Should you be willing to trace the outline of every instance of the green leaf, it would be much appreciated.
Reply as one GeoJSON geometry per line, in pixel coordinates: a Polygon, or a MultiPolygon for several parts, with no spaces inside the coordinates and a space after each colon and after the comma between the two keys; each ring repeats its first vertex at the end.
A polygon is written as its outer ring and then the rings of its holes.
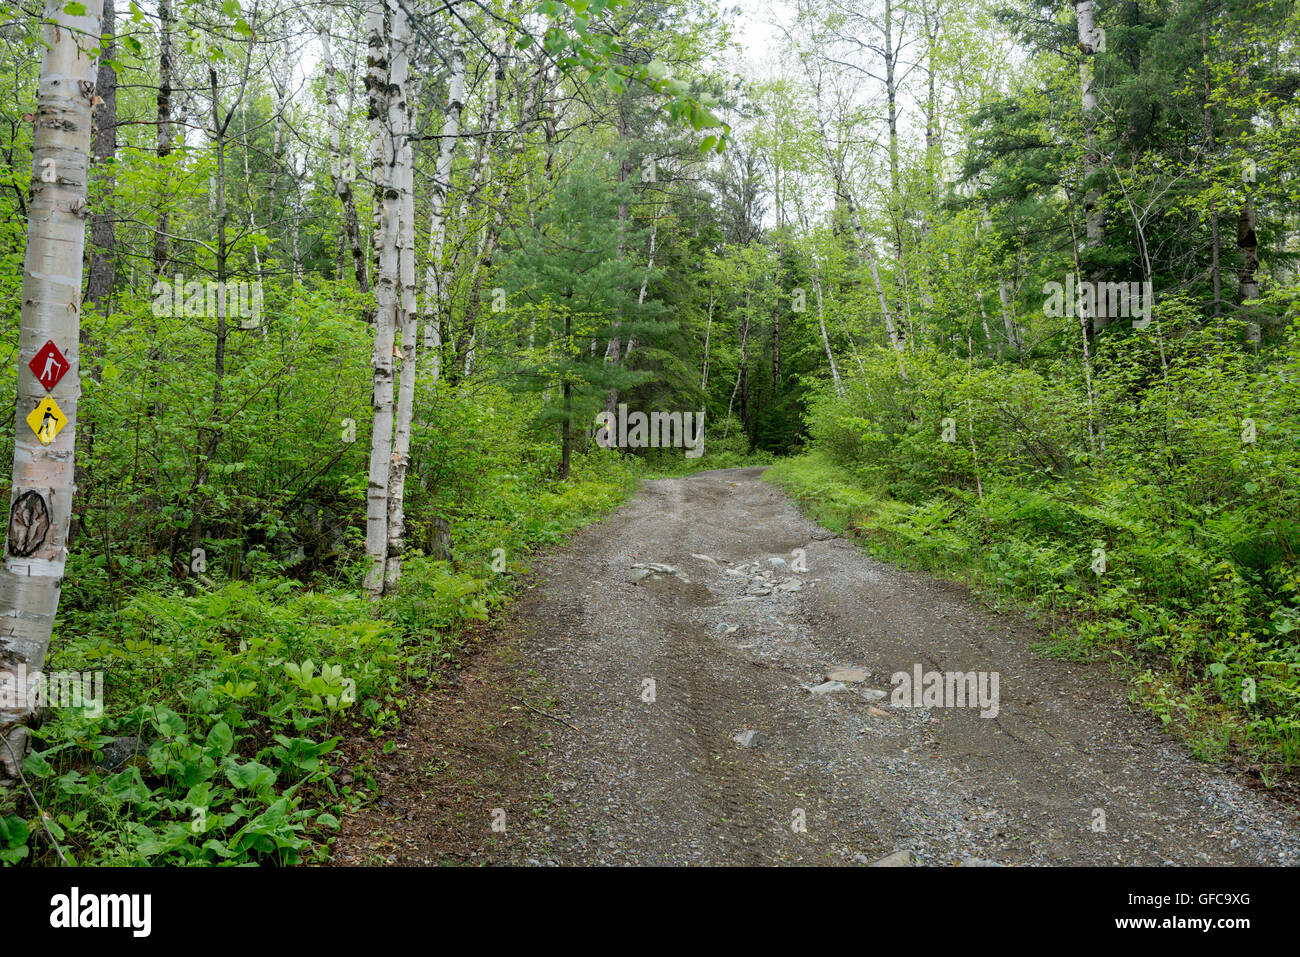
{"type": "Polygon", "coordinates": [[[234,746],[234,736],[228,725],[223,721],[218,721],[209,732],[205,743],[209,752],[216,750],[216,757],[223,757],[231,752],[234,746]]]}
{"type": "Polygon", "coordinates": [[[137,767],[132,766],[104,780],[104,790],[115,802],[122,803],[140,804],[148,800],[151,794],[149,787],[145,784],[137,767]]]}
{"type": "Polygon", "coordinates": [[[25,774],[38,778],[47,778],[53,774],[53,768],[40,752],[34,751],[27,755],[23,762],[23,769],[25,774]]]}
{"type": "Polygon", "coordinates": [[[19,846],[25,844],[30,833],[29,825],[25,819],[17,815],[0,816],[0,844],[19,846]]]}
{"type": "Polygon", "coordinates": [[[260,791],[268,787],[276,781],[276,774],[273,770],[255,761],[240,765],[232,758],[227,758],[224,765],[227,779],[234,786],[241,789],[256,791],[260,791]]]}

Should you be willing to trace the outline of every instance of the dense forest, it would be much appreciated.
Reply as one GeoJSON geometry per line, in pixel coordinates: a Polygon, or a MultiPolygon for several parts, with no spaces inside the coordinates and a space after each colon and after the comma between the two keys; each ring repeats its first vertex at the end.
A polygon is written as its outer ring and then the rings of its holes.
{"type": "Polygon", "coordinates": [[[1300,7],[1287,0],[795,0],[767,11],[686,0],[360,0],[296,4],[274,0],[18,0],[0,24],[0,278],[14,418],[0,456],[14,462],[0,606],[0,861],[7,863],[294,863],[326,860],[342,812],[368,800],[364,776],[342,783],[336,750],[344,735],[384,739],[434,672],[514,596],[532,551],[613,510],[645,477],[756,463],[821,521],[887,559],[957,579],[1044,622],[1043,656],[1112,662],[1139,702],[1206,759],[1235,761],[1269,787],[1289,780],[1300,752],[1300,275],[1300,7]],[[771,21],[772,57],[748,66],[737,32],[749,20],[771,21]]]}

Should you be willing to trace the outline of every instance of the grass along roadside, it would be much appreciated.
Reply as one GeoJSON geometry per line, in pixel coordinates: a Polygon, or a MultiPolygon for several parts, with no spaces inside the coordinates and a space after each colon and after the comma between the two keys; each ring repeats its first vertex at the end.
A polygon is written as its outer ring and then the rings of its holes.
{"type": "MultiPolygon", "coordinates": [[[[1203,760],[1232,760],[1267,786],[1296,787],[1296,760],[1300,750],[1300,668],[1292,659],[1292,646],[1261,636],[1262,623],[1281,623],[1285,635],[1289,609],[1260,595],[1229,555],[1216,554],[1203,538],[1151,529],[1118,489],[1053,486],[1033,490],[985,485],[982,495],[947,487],[914,505],[863,488],[849,470],[816,452],[779,461],[764,476],[787,491],[811,516],[831,530],[855,538],[877,558],[963,582],[984,597],[1030,611],[1050,633],[1037,650],[1046,656],[1078,660],[1110,659],[1131,688],[1131,699],[1153,713],[1203,760]],[[1100,575],[1094,569],[1094,548],[1104,548],[1108,563],[1100,575]],[[1164,574],[1197,581],[1194,586],[1160,578],[1164,574]]],[[[1291,599],[1300,583],[1292,580],[1291,599]]]]}
{"type": "Polygon", "coordinates": [[[481,477],[482,495],[460,503],[452,561],[410,556],[398,595],[374,607],[359,590],[339,583],[359,581],[356,567],[340,566],[335,580],[305,584],[285,578],[225,582],[191,597],[176,588],[138,591],[115,613],[106,607],[63,617],[48,671],[104,672],[103,714],[72,708],[47,712],[23,771],[36,803],[18,788],[0,797],[0,863],[107,865],[265,863],[286,865],[326,860],[344,810],[365,803],[375,784],[365,773],[351,774],[339,746],[345,737],[388,738],[436,669],[453,659],[470,629],[495,617],[512,595],[532,550],[562,541],[567,533],[613,510],[640,482],[639,463],[617,456],[577,457],[570,482],[556,482],[522,465],[481,477]]]}

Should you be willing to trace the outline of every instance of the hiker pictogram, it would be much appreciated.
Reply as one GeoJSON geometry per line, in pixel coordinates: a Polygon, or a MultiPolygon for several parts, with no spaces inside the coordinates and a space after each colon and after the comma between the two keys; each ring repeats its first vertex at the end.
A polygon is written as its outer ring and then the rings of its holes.
{"type": "Polygon", "coordinates": [[[68,421],[64,414],[52,397],[46,396],[25,419],[43,445],[50,445],[68,421]]]}
{"type": "Polygon", "coordinates": [[[52,340],[48,340],[36,354],[28,365],[37,379],[47,391],[52,389],[70,369],[70,364],[52,340]]]}

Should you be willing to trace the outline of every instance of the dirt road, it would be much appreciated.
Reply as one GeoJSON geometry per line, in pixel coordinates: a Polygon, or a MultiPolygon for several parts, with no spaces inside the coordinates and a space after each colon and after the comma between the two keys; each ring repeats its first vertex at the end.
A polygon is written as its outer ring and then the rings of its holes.
{"type": "Polygon", "coordinates": [[[1300,830],[1288,808],[1201,763],[1130,705],[1104,668],[1039,659],[1030,649],[1037,636],[1028,623],[985,611],[958,587],[879,563],[806,518],[754,468],[647,482],[630,504],[535,564],[536,582],[456,683],[433,692],[410,719],[396,753],[377,760],[382,803],[347,821],[338,861],[602,864],[861,864],[898,852],[918,864],[1300,864],[1300,830]],[[997,707],[902,707],[892,703],[891,674],[923,672],[997,673],[997,707]],[[835,668],[860,669],[840,674],[842,687],[824,685],[835,668]]]}

